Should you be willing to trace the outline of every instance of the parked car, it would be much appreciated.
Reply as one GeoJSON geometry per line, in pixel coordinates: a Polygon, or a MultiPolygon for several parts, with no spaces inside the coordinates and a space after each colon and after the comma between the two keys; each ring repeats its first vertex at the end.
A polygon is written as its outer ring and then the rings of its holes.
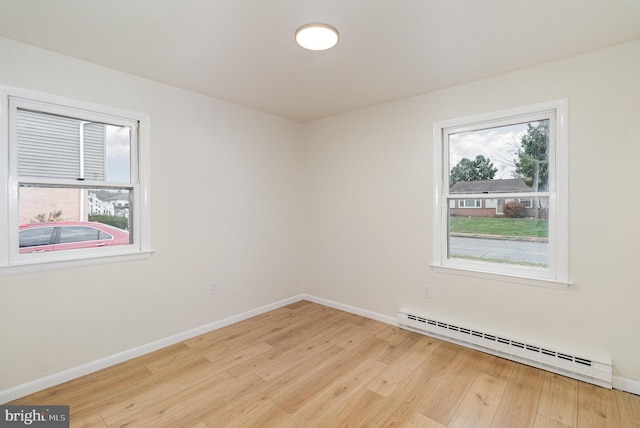
{"type": "Polygon", "coordinates": [[[45,222],[19,225],[19,254],[42,252],[121,245],[126,245],[130,243],[129,232],[109,225],[96,222],[45,222]]]}

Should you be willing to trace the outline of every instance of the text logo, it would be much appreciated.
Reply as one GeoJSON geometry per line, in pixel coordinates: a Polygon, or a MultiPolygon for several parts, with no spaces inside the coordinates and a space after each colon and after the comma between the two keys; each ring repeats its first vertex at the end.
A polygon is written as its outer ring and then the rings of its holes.
{"type": "Polygon", "coordinates": [[[0,406],[0,428],[30,427],[37,428],[69,428],[69,406],[0,406]]]}

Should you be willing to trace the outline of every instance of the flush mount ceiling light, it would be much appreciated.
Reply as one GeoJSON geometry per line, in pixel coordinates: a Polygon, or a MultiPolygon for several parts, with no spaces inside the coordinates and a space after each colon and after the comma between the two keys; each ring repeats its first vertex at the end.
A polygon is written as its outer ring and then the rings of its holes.
{"type": "Polygon", "coordinates": [[[295,35],[296,42],[303,48],[311,50],[326,50],[336,45],[339,39],[338,31],[333,27],[326,24],[315,23],[305,25],[297,29],[295,35]]]}

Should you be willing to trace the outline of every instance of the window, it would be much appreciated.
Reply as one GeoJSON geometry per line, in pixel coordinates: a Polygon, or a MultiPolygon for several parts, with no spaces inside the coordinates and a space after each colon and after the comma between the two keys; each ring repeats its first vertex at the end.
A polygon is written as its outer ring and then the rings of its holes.
{"type": "Polygon", "coordinates": [[[464,199],[458,201],[459,205],[458,204],[459,208],[480,208],[482,205],[482,201],[479,199],[464,199]]]}
{"type": "Polygon", "coordinates": [[[533,200],[531,199],[520,199],[519,201],[523,206],[525,208],[533,208],[533,200]]]}
{"type": "Polygon", "coordinates": [[[568,283],[567,132],[566,128],[567,100],[562,100],[520,108],[443,122],[434,124],[434,167],[436,188],[434,234],[434,269],[441,272],[458,273],[563,289],[568,283]],[[486,207],[481,210],[462,209],[486,207]]]}
{"type": "Polygon", "coordinates": [[[148,181],[148,135],[149,117],[145,115],[14,88],[0,87],[0,97],[5,108],[0,111],[0,161],[9,167],[0,180],[8,191],[0,205],[0,223],[7,233],[0,235],[0,272],[30,271],[147,256],[150,252],[148,181]]]}
{"type": "Polygon", "coordinates": [[[41,247],[46,245],[50,245],[54,228],[53,226],[42,226],[44,227],[31,228],[20,231],[19,238],[19,245],[21,249],[24,248],[41,247]]]}

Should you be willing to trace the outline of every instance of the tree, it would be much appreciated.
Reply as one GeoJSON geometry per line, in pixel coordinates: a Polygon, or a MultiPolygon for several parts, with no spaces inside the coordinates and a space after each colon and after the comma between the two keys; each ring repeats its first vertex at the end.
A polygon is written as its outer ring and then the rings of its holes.
{"type": "Polygon", "coordinates": [[[537,191],[546,189],[548,182],[548,152],[549,120],[543,120],[534,124],[528,123],[526,132],[522,137],[517,152],[518,159],[516,160],[514,177],[518,178],[523,178],[526,185],[532,187],[537,191]]]}
{"type": "Polygon", "coordinates": [[[453,167],[450,173],[449,180],[450,186],[451,186],[460,181],[468,181],[489,180],[493,179],[498,169],[494,167],[489,158],[486,158],[482,155],[477,155],[474,161],[466,158],[462,158],[457,165],[453,167]]]}

